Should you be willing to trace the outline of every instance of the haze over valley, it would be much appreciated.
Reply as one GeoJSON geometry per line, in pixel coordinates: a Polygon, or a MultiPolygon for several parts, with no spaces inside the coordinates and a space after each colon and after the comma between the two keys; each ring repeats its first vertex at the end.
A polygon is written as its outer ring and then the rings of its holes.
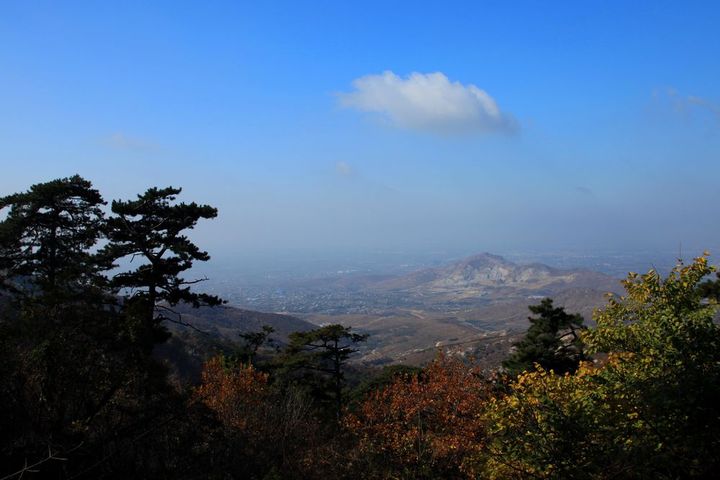
{"type": "Polygon", "coordinates": [[[348,253],[334,256],[310,254],[270,258],[260,256],[246,260],[250,268],[244,270],[239,260],[229,261],[220,268],[221,258],[199,269],[210,278],[199,287],[229,300],[223,313],[197,311],[184,313],[188,321],[227,341],[237,341],[237,331],[257,330],[261,325],[258,321],[248,321],[249,312],[273,312],[279,316],[257,316],[276,328],[279,342],[287,338],[288,323],[297,327],[339,323],[369,335],[368,341],[360,347],[356,362],[375,365],[399,363],[420,365],[432,359],[438,350],[476,357],[487,367],[496,367],[527,327],[528,306],[550,296],[569,311],[580,313],[591,325],[593,310],[606,304],[606,293],[622,294],[620,281],[628,271],[669,270],[681,252],[634,254],[511,254],[507,257],[486,253],[459,258],[447,253],[409,254],[394,252],[376,252],[363,255],[348,253]],[[212,327],[212,318],[225,320],[225,327],[212,327]]]}

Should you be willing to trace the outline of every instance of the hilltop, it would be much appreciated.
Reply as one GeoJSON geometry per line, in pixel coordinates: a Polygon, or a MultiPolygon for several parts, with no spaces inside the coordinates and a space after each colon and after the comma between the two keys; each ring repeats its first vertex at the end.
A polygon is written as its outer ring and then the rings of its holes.
{"type": "Polygon", "coordinates": [[[620,286],[617,280],[605,274],[582,269],[564,270],[537,263],[525,265],[516,264],[500,256],[487,253],[482,253],[461,260],[446,266],[421,270],[413,273],[377,282],[372,288],[382,290],[404,292],[423,297],[435,297],[443,301],[471,301],[485,299],[499,300],[513,297],[533,295],[538,296],[550,296],[569,289],[589,288],[600,291],[615,292],[619,290],[620,286]]]}

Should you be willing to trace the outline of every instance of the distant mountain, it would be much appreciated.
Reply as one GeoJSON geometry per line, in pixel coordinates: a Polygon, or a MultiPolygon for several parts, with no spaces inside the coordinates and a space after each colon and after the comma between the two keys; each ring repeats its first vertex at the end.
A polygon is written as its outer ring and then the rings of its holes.
{"type": "Polygon", "coordinates": [[[461,300],[484,297],[494,299],[519,296],[552,295],[568,289],[588,288],[608,292],[620,292],[620,285],[617,279],[601,273],[581,269],[567,270],[557,269],[541,264],[520,265],[509,261],[500,256],[484,253],[466,258],[447,266],[427,269],[401,276],[379,281],[371,287],[376,290],[401,291],[423,296],[444,297],[446,301],[454,299],[461,300]]]}

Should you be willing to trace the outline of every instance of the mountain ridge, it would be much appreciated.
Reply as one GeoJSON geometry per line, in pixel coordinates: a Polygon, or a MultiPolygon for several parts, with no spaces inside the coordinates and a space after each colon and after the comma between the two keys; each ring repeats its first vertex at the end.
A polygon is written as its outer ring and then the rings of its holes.
{"type": "Polygon", "coordinates": [[[553,294],[568,288],[594,288],[611,292],[618,292],[620,284],[617,279],[601,273],[585,269],[558,269],[541,263],[519,264],[510,261],[501,256],[486,252],[461,259],[448,265],[424,269],[378,282],[371,287],[375,290],[402,291],[426,295],[454,295],[466,298],[474,294],[482,296],[493,294],[514,296],[520,294],[553,294]]]}

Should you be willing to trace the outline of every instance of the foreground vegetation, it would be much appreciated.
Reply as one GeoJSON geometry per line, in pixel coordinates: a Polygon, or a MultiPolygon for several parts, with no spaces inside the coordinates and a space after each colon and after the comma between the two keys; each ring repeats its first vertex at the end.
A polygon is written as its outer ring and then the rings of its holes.
{"type": "Polygon", "coordinates": [[[196,307],[221,305],[220,298],[193,292],[181,273],[210,257],[187,238],[185,231],[218,213],[211,206],[177,203],[178,188],[151,189],[130,201],[115,201],[106,215],[102,196],[85,180],[76,176],[33,186],[27,191],[0,199],[4,215],[0,229],[0,478],[380,478],[588,478],[713,478],[720,465],[720,332],[715,321],[720,280],[704,280],[714,271],[704,255],[662,277],[656,271],[627,277],[624,297],[613,297],[594,315],[595,326],[586,328],[579,316],[566,313],[547,299],[531,309],[530,330],[498,372],[485,376],[469,362],[442,355],[421,370],[395,367],[350,389],[346,376],[348,359],[365,337],[337,324],[292,335],[287,345],[268,349],[272,329],[242,334],[237,351],[207,359],[199,386],[185,387],[170,382],[166,367],[153,356],[154,348],[168,339],[167,322],[183,322],[172,307],[184,302],[196,307]],[[113,269],[118,262],[130,268],[113,269]]]}

